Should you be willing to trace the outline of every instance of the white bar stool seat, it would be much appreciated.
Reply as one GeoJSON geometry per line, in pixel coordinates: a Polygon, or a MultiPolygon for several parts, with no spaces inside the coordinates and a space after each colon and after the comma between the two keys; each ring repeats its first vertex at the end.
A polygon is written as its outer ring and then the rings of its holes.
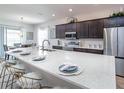
{"type": "Polygon", "coordinates": [[[30,73],[25,74],[21,77],[18,79],[17,83],[21,88],[26,89],[33,89],[31,88],[35,89],[39,89],[41,86],[41,82],[39,82],[43,79],[40,74],[34,72],[30,72],[30,73]]]}

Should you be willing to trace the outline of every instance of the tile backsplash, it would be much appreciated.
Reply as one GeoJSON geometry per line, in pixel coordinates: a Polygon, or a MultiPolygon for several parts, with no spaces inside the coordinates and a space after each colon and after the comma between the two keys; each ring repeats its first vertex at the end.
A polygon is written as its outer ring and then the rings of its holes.
{"type": "Polygon", "coordinates": [[[79,44],[80,47],[91,48],[99,49],[103,49],[103,39],[81,39],[79,40],[80,42],[80,46],[79,44]]]}
{"type": "MultiPolygon", "coordinates": [[[[85,48],[96,49],[103,49],[103,39],[78,39],[80,40],[76,40],[74,41],[79,42],[79,47],[85,48]]],[[[56,45],[65,46],[65,43],[68,42],[69,42],[69,40],[63,39],[50,39],[51,45],[56,45]]]]}

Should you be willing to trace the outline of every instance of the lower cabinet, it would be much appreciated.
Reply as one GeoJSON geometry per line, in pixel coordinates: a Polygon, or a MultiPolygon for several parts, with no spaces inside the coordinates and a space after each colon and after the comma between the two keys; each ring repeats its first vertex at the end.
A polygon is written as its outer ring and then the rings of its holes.
{"type": "Polygon", "coordinates": [[[62,50],[63,49],[62,46],[52,46],[53,49],[58,49],[62,50]]]}
{"type": "MultiPolygon", "coordinates": [[[[103,54],[103,50],[91,49],[79,48],[73,48],[73,51],[82,52],[90,53],[99,54],[103,54]]],[[[61,46],[59,46],[55,45],[57,46],[52,46],[53,49],[56,49],[63,50],[63,47],[61,46]]]]}
{"type": "Polygon", "coordinates": [[[103,54],[103,50],[91,49],[79,48],[74,48],[74,51],[81,52],[92,53],[99,54],[103,54]]]}

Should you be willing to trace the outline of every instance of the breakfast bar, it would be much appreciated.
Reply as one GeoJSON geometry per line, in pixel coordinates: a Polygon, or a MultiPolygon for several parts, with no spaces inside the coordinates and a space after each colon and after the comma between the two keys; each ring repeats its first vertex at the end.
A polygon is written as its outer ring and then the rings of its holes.
{"type": "Polygon", "coordinates": [[[101,89],[114,89],[116,88],[115,69],[115,59],[113,56],[109,56],[97,54],[93,54],[80,52],[68,51],[61,50],[47,51],[49,50],[44,51],[39,49],[35,47],[31,47],[29,48],[19,48],[5,52],[8,54],[15,57],[19,60],[20,60],[22,64],[29,68],[33,71],[43,74],[44,78],[46,75],[46,77],[50,82],[54,83],[58,86],[61,85],[65,87],[76,88],[101,89]],[[60,71],[59,70],[59,66],[65,63],[69,63],[77,65],[79,68],[80,66],[80,71],[81,73],[73,75],[62,75],[60,71]],[[24,56],[19,53],[14,53],[13,51],[15,50],[22,50],[22,52],[30,52],[30,55],[26,55],[24,56]],[[45,59],[41,61],[33,61],[32,59],[35,57],[39,56],[43,56],[44,54],[45,58],[45,59]],[[52,79],[53,78],[55,79],[52,79]]]}

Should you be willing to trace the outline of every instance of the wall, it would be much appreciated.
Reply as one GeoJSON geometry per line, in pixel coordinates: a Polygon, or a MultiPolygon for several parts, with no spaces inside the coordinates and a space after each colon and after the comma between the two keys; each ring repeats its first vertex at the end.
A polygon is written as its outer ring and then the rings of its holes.
{"type": "Polygon", "coordinates": [[[12,21],[6,20],[0,20],[0,24],[8,26],[17,26],[18,27],[23,26],[23,30],[22,28],[23,34],[22,43],[31,43],[35,41],[33,40],[26,40],[26,32],[34,32],[34,25],[26,24],[22,24],[19,22],[12,21]]]}
{"type": "MultiPolygon", "coordinates": [[[[111,13],[113,11],[109,10],[105,10],[105,11],[96,12],[87,14],[80,14],[73,17],[75,17],[79,20],[77,21],[82,21],[94,19],[108,17],[111,13]]],[[[66,18],[61,18],[63,19],[59,19],[52,21],[46,22],[46,23],[35,25],[38,27],[42,27],[55,26],[55,25],[67,23],[66,20],[66,18]]]]}

